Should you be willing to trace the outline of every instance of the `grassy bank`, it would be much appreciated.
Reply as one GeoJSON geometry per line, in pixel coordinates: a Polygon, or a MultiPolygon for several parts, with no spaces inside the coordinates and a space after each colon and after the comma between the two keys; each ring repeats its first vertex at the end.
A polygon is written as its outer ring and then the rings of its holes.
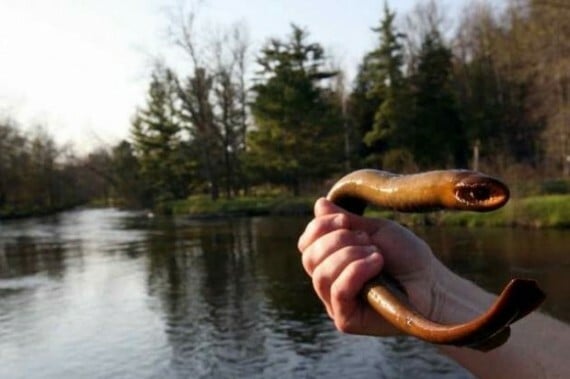
{"type": "MultiPolygon", "coordinates": [[[[570,195],[543,195],[517,199],[513,199],[503,208],[497,211],[488,213],[460,212],[438,212],[426,214],[397,214],[390,212],[372,210],[367,211],[367,215],[391,218],[408,225],[429,224],[475,227],[487,226],[498,227],[564,228],[570,228],[570,195]]],[[[208,196],[194,196],[188,199],[174,202],[168,205],[169,211],[179,215],[189,215],[197,217],[216,217],[230,215],[252,216],[256,215],[311,214],[315,197],[270,196],[262,197],[242,197],[234,199],[220,199],[214,202],[208,196]]]]}
{"type": "Polygon", "coordinates": [[[570,227],[570,195],[544,195],[511,200],[503,209],[494,212],[483,214],[460,212],[455,213],[447,212],[441,216],[441,222],[446,225],[477,226],[515,226],[537,228],[566,228],[570,227]]]}
{"type": "Polygon", "coordinates": [[[275,196],[243,197],[228,199],[223,198],[213,201],[209,196],[193,196],[187,199],[176,201],[168,204],[169,210],[174,214],[181,215],[181,214],[199,217],[212,217],[228,215],[254,216],[259,215],[298,214],[311,214],[314,198],[310,197],[275,196]]]}
{"type": "Polygon", "coordinates": [[[445,211],[425,214],[397,214],[393,212],[381,212],[372,210],[366,213],[371,216],[380,216],[394,219],[407,225],[440,225],[474,227],[513,227],[536,228],[570,228],[570,195],[541,195],[512,200],[502,209],[487,213],[445,211]]]}

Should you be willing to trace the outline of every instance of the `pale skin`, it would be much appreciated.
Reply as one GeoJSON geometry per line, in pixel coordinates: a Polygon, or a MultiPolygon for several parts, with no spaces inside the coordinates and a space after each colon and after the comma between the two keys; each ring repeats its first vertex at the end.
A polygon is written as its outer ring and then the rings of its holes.
{"type": "MultiPolygon", "coordinates": [[[[319,199],[315,205],[315,217],[307,226],[298,243],[302,258],[303,267],[312,279],[313,286],[338,330],[346,333],[376,336],[387,336],[399,334],[397,330],[387,323],[361,300],[359,293],[365,283],[382,271],[388,273],[402,283],[412,303],[425,317],[441,323],[454,323],[465,322],[484,312],[496,297],[452,272],[435,257],[427,244],[407,229],[389,220],[366,218],[349,213],[324,199],[319,199]]],[[[570,326],[538,312],[534,313],[511,326],[512,330],[510,339],[500,347],[485,353],[468,348],[440,346],[441,351],[481,378],[570,378],[570,326]]]]}

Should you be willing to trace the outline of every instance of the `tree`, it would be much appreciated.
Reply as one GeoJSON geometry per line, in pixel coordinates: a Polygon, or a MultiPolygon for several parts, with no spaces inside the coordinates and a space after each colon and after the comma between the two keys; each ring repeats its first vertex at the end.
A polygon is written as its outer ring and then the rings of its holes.
{"type": "Polygon", "coordinates": [[[413,113],[409,124],[402,134],[402,143],[413,155],[416,162],[423,168],[451,166],[465,167],[467,162],[467,153],[466,138],[452,86],[452,52],[444,45],[439,31],[434,30],[424,37],[417,59],[417,67],[410,78],[411,96],[413,103],[413,113]]]}
{"type": "Polygon", "coordinates": [[[65,149],[57,145],[51,135],[40,125],[35,127],[28,136],[20,131],[16,122],[9,120],[1,120],[0,125],[0,217],[11,216],[20,216],[47,213],[71,207],[87,201],[81,190],[78,176],[71,173],[73,162],[64,158],[63,153],[65,149]]]}
{"type": "Polygon", "coordinates": [[[510,67],[516,79],[525,83],[526,91],[526,113],[531,125],[539,126],[528,132],[519,133],[521,140],[542,140],[545,156],[543,169],[550,174],[570,176],[570,23],[570,3],[561,1],[526,0],[517,2],[512,1],[508,10],[506,23],[511,24],[508,44],[503,45],[503,51],[514,53],[519,65],[514,70],[510,67]]]}
{"type": "Polygon", "coordinates": [[[13,168],[13,164],[16,160],[17,150],[23,147],[23,141],[15,126],[13,121],[6,119],[4,120],[0,120],[0,210],[5,207],[11,202],[12,190],[18,184],[16,181],[16,172],[13,168]]]}
{"type": "Polygon", "coordinates": [[[533,108],[529,101],[533,92],[532,87],[532,79],[527,73],[530,68],[534,72],[534,67],[527,61],[528,39],[520,33],[520,18],[511,14],[510,21],[501,24],[488,6],[481,5],[468,9],[464,14],[455,43],[455,54],[458,59],[455,67],[456,87],[467,138],[476,158],[481,151],[481,156],[496,169],[503,169],[515,163],[537,167],[541,154],[540,138],[542,119],[530,117],[533,108]]]}
{"type": "Polygon", "coordinates": [[[146,107],[138,110],[133,120],[131,131],[135,153],[140,163],[141,174],[146,194],[146,206],[152,206],[159,202],[186,197],[188,193],[188,179],[189,173],[183,168],[186,164],[180,152],[181,146],[181,133],[180,118],[176,109],[175,75],[169,70],[158,65],[152,74],[152,78],[149,87],[146,107]]]}
{"type": "Polygon", "coordinates": [[[253,88],[256,97],[251,106],[256,128],[249,134],[248,152],[250,168],[256,172],[260,178],[276,184],[286,185],[297,195],[300,191],[302,185],[311,181],[324,178],[331,174],[342,160],[342,143],[343,129],[340,108],[333,101],[329,91],[321,84],[324,80],[333,77],[336,73],[324,70],[325,58],[324,51],[318,43],[307,43],[308,32],[292,24],[292,33],[287,41],[272,39],[265,45],[257,61],[262,70],[258,74],[258,82],[253,88]]]}
{"type": "Polygon", "coordinates": [[[402,147],[402,141],[399,137],[409,121],[408,117],[411,105],[408,101],[407,84],[403,69],[404,60],[402,40],[404,36],[396,30],[394,25],[395,13],[389,10],[387,3],[384,4],[384,15],[378,27],[372,29],[378,36],[378,46],[365,57],[365,61],[362,66],[365,70],[362,74],[364,79],[369,82],[368,86],[369,90],[367,96],[377,100],[379,105],[375,113],[372,129],[364,135],[364,141],[370,148],[373,153],[371,161],[381,165],[379,161],[379,155],[391,149],[397,149],[402,147]]]}
{"type": "Polygon", "coordinates": [[[177,81],[177,94],[180,100],[180,114],[183,122],[182,127],[188,133],[193,152],[197,153],[198,165],[197,175],[207,184],[212,199],[218,199],[222,190],[228,198],[247,187],[241,160],[244,154],[246,130],[248,126],[246,106],[247,100],[247,92],[245,77],[247,69],[248,51],[247,34],[242,25],[236,25],[219,35],[201,36],[196,30],[196,19],[194,11],[187,14],[179,11],[179,18],[173,22],[173,35],[175,44],[184,51],[189,59],[190,67],[190,74],[181,76],[181,80],[177,81]]]}
{"type": "Polygon", "coordinates": [[[184,128],[189,134],[193,144],[197,149],[197,158],[199,162],[199,174],[208,184],[211,198],[215,200],[219,197],[220,187],[220,182],[224,149],[214,115],[214,107],[211,100],[214,84],[214,78],[204,67],[196,67],[193,75],[186,78],[183,84],[177,83],[177,93],[181,103],[181,118],[184,123],[184,128]]]}
{"type": "Polygon", "coordinates": [[[114,183],[114,192],[128,207],[136,207],[145,203],[144,194],[144,187],[142,182],[140,164],[135,155],[133,146],[130,142],[123,140],[113,147],[111,153],[111,170],[114,183]]]}
{"type": "Polygon", "coordinates": [[[381,145],[381,141],[377,141],[369,146],[365,143],[364,136],[368,133],[372,131],[375,121],[375,115],[382,102],[381,96],[374,96],[372,91],[373,83],[370,79],[370,57],[368,54],[359,66],[353,89],[349,96],[347,105],[349,118],[353,132],[351,138],[353,145],[358,146],[355,150],[357,157],[352,158],[362,162],[367,157],[374,151],[383,151],[386,147],[381,145]]]}
{"type": "Polygon", "coordinates": [[[242,160],[245,153],[248,118],[247,106],[248,98],[245,78],[247,70],[248,52],[248,43],[245,31],[237,24],[227,33],[223,37],[216,40],[214,45],[215,57],[215,67],[214,98],[215,118],[223,151],[224,181],[225,193],[228,198],[238,193],[240,189],[246,189],[247,185],[242,160]]]}

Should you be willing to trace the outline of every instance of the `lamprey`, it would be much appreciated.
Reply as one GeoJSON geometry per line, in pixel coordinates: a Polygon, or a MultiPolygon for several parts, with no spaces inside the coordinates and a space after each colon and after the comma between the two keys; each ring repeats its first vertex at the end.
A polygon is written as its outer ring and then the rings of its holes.
{"type": "MultiPolygon", "coordinates": [[[[340,179],[329,192],[327,198],[348,211],[361,215],[369,204],[401,212],[425,212],[445,209],[484,212],[495,210],[503,206],[509,200],[509,188],[499,180],[474,171],[464,170],[440,170],[408,175],[399,175],[383,171],[366,169],[355,171],[340,179]]],[[[401,285],[393,278],[386,274],[382,274],[365,285],[363,295],[374,310],[401,331],[432,343],[471,347],[479,350],[486,351],[501,345],[509,338],[511,324],[536,309],[545,300],[545,295],[534,280],[516,278],[511,280],[491,307],[480,316],[468,322],[454,325],[445,325],[427,319],[414,309],[413,305],[409,303],[401,285]]]]}

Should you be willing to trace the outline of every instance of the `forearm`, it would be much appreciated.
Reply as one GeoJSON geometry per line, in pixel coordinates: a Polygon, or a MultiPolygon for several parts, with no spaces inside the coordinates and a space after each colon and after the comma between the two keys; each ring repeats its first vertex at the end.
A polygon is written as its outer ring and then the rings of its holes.
{"type": "MultiPolygon", "coordinates": [[[[468,348],[460,348],[442,345],[441,350],[454,359],[478,377],[485,378],[570,378],[570,365],[568,361],[568,349],[570,345],[570,326],[542,314],[535,312],[511,325],[511,336],[505,344],[488,352],[482,352],[468,348]]],[[[439,297],[440,304],[436,309],[438,319],[444,323],[454,323],[468,321],[483,312],[494,301],[495,296],[488,293],[471,282],[454,275],[449,275],[444,281],[446,288],[439,297]]]]}

